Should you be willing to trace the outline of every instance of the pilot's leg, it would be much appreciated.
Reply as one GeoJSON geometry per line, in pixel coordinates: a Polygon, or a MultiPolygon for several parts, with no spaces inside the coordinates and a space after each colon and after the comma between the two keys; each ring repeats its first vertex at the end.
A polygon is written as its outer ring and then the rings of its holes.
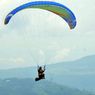
{"type": "Polygon", "coordinates": [[[43,74],[43,79],[45,79],[45,74],[43,74]]]}

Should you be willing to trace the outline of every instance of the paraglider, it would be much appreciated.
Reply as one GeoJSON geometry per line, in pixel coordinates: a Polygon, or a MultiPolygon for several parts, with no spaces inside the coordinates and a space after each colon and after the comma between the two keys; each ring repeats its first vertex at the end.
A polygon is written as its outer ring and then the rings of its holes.
{"type": "MultiPolygon", "coordinates": [[[[32,8],[30,9],[35,8],[46,10],[51,12],[59,16],[65,20],[68,25],[69,25],[70,29],[74,29],[76,26],[76,18],[73,12],[68,8],[62,4],[56,2],[50,1],[32,1],[34,2],[30,2],[22,5],[16,8],[9,13],[6,17],[4,23],[5,25],[9,23],[11,19],[14,15],[22,10],[32,8]]],[[[34,81],[42,80],[40,79],[45,79],[45,73],[44,75],[45,70],[45,66],[44,68],[40,67],[38,67],[38,77],[34,79],[36,80],[34,81]]]]}
{"type": "Polygon", "coordinates": [[[45,65],[44,67],[40,66],[39,65],[37,69],[38,73],[38,77],[34,79],[36,80],[34,81],[38,81],[42,79],[45,79],[45,73],[44,75],[45,69],[45,65]]]}
{"type": "Polygon", "coordinates": [[[62,4],[56,2],[50,1],[33,1],[35,2],[30,2],[22,5],[16,8],[7,15],[5,19],[4,24],[8,24],[11,18],[18,12],[22,10],[32,8],[36,8],[50,11],[51,12],[58,15],[64,19],[66,21],[70,28],[71,29],[75,28],[76,24],[76,18],[71,10],[62,4]]]}

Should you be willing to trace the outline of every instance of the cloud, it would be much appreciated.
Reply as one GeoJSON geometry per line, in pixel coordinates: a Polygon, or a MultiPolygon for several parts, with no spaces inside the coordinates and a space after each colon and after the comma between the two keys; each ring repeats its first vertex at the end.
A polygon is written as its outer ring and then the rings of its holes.
{"type": "Polygon", "coordinates": [[[57,61],[62,61],[68,56],[71,51],[71,49],[69,48],[64,48],[64,49],[56,51],[56,55],[51,59],[53,60],[59,62],[57,61]]]}
{"type": "MultiPolygon", "coordinates": [[[[7,58],[2,57],[1,59],[0,57],[0,69],[4,69],[13,68],[22,67],[29,66],[26,64],[26,60],[24,58],[20,57],[8,57],[10,58],[6,57],[7,58]]],[[[29,63],[29,65],[30,65],[30,64],[29,63]]]]}
{"type": "Polygon", "coordinates": [[[0,62],[1,60],[0,64],[1,62],[10,64],[10,63],[14,64],[14,63],[18,64],[22,64],[26,61],[21,57],[17,57],[19,58],[0,58],[0,62]]]}

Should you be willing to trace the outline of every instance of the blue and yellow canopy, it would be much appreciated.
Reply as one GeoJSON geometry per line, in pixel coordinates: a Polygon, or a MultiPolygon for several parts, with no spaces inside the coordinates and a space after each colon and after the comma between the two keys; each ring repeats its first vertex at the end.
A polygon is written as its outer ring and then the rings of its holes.
{"type": "Polygon", "coordinates": [[[37,8],[47,10],[56,14],[63,18],[68,24],[70,28],[71,29],[75,28],[76,24],[76,18],[71,10],[62,4],[50,1],[33,1],[35,2],[30,2],[22,5],[18,7],[12,11],[6,16],[5,21],[5,22],[3,23],[8,24],[11,18],[18,12],[24,9],[33,8],[37,8]]]}

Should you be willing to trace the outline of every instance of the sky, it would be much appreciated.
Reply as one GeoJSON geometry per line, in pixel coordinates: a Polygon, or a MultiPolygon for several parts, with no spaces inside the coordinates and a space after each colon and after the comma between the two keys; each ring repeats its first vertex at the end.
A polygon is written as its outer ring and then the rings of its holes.
{"type": "Polygon", "coordinates": [[[4,25],[4,20],[6,16],[10,11],[19,6],[26,3],[26,2],[35,1],[33,0],[0,0],[0,69],[4,69],[22,67],[32,66],[37,65],[50,64],[57,63],[65,61],[69,61],[76,60],[85,56],[91,55],[95,55],[95,6],[95,0],[48,0],[51,1],[55,1],[63,4],[72,10],[76,17],[77,21],[77,25],[75,29],[71,30],[69,28],[67,24],[63,19],[56,15],[50,12],[44,10],[34,9],[30,9],[24,10],[16,14],[9,23],[8,25],[4,25]]]}

